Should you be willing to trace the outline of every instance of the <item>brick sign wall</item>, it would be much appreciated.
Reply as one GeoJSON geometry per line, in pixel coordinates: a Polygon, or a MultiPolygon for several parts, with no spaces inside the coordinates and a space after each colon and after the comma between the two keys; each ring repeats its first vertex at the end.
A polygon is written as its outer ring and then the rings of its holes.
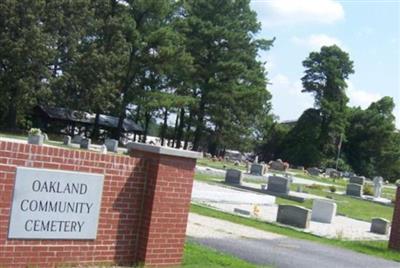
{"type": "Polygon", "coordinates": [[[389,248],[399,251],[400,251],[400,185],[398,185],[397,188],[395,205],[393,217],[389,243],[389,248]]]}
{"type": "Polygon", "coordinates": [[[57,265],[78,264],[111,263],[121,265],[129,265],[140,263],[152,266],[166,266],[177,265],[181,261],[192,187],[196,157],[182,157],[138,149],[130,151],[131,156],[113,155],[105,155],[94,152],[73,150],[0,141],[0,267],[25,267],[29,266],[52,267],[57,265]],[[96,239],[79,240],[75,239],[62,240],[56,239],[9,239],[10,218],[17,167],[23,167],[103,174],[104,178],[96,239]]]}

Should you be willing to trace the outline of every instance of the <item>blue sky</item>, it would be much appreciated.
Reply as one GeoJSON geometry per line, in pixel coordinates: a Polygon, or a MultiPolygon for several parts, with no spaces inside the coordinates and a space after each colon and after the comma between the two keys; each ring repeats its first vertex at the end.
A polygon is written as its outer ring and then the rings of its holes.
{"type": "Polygon", "coordinates": [[[349,77],[347,95],[350,99],[349,105],[367,108],[371,102],[378,100],[384,96],[390,96],[394,98],[396,105],[396,127],[400,130],[400,0],[344,0],[340,1],[334,0],[252,0],[251,5],[253,10],[257,12],[259,20],[262,24],[262,30],[257,37],[269,39],[276,36],[276,41],[270,51],[261,53],[261,59],[267,62],[268,79],[270,83],[268,89],[272,94],[273,113],[280,117],[280,121],[297,119],[304,110],[313,106],[313,96],[309,93],[301,93],[301,80],[304,70],[302,62],[311,51],[318,51],[321,46],[336,44],[350,54],[350,58],[354,61],[355,73],[349,77]]]}

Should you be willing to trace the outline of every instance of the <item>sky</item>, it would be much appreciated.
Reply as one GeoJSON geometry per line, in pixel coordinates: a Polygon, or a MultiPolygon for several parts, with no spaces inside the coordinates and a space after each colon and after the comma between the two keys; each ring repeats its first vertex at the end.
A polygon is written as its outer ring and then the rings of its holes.
{"type": "Polygon", "coordinates": [[[302,87],[300,78],[304,75],[304,68],[301,62],[313,51],[318,51],[324,45],[331,45],[336,44],[349,54],[354,66],[355,73],[349,76],[347,94],[350,100],[348,106],[359,106],[364,109],[384,96],[390,96],[394,98],[395,105],[396,127],[400,130],[400,0],[255,0],[251,0],[251,8],[257,12],[257,16],[262,25],[262,29],[256,37],[270,39],[275,37],[274,46],[268,51],[260,53],[260,59],[266,62],[267,75],[269,82],[268,89],[272,95],[272,101],[273,113],[279,117],[279,121],[292,120],[297,120],[305,109],[313,107],[314,101],[312,93],[301,93],[302,87]]]}

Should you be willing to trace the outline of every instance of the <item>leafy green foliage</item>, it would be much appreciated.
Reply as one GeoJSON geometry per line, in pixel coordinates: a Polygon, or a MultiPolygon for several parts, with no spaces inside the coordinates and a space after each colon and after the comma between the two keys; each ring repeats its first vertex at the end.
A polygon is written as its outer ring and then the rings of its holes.
{"type": "Polygon", "coordinates": [[[348,159],[349,163],[353,168],[355,172],[369,177],[378,176],[383,176],[393,182],[400,177],[400,133],[395,131],[394,118],[393,114],[394,104],[393,99],[389,97],[385,97],[380,100],[372,104],[365,110],[358,108],[352,109],[350,115],[349,125],[347,129],[347,141],[344,145],[344,152],[348,159]]]}
{"type": "Polygon", "coordinates": [[[290,163],[295,165],[310,166],[319,166],[322,159],[322,154],[319,147],[319,134],[321,130],[321,117],[319,111],[315,109],[307,109],[299,119],[295,127],[289,131],[282,145],[282,149],[281,158],[290,163]]]}

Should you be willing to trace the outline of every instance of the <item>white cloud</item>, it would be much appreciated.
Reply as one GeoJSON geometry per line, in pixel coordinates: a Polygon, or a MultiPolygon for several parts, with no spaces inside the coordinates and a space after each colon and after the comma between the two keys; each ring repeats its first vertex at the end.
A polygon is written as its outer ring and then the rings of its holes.
{"type": "Polygon", "coordinates": [[[283,74],[278,74],[269,79],[271,84],[268,88],[272,95],[272,99],[273,113],[279,116],[280,120],[294,120],[299,118],[303,111],[309,108],[313,107],[313,97],[311,94],[303,93],[301,92],[302,88],[301,81],[299,80],[293,81],[283,74]]]}
{"type": "Polygon", "coordinates": [[[349,103],[352,106],[359,106],[364,109],[368,108],[368,107],[372,102],[376,102],[377,101],[383,97],[381,94],[366,91],[355,88],[354,84],[353,83],[349,81],[348,84],[347,94],[350,100],[349,103]]]}
{"type": "Polygon", "coordinates": [[[253,7],[257,6],[260,11],[258,14],[259,18],[265,27],[279,25],[297,25],[300,23],[317,23],[330,24],[343,19],[344,17],[344,10],[342,5],[336,0],[254,0],[251,2],[253,7]]]}
{"type": "Polygon", "coordinates": [[[336,45],[340,47],[345,50],[347,50],[339,39],[323,34],[314,34],[305,38],[301,38],[296,36],[292,37],[292,42],[295,44],[307,47],[308,48],[315,50],[319,50],[322,46],[327,46],[336,45]]]}

